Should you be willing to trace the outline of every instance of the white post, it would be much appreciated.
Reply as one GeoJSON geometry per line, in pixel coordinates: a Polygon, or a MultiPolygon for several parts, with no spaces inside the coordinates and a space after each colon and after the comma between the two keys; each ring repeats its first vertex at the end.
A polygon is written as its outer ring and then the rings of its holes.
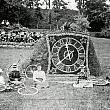
{"type": "Polygon", "coordinates": [[[5,23],[4,19],[1,24],[4,25],[5,23]]]}

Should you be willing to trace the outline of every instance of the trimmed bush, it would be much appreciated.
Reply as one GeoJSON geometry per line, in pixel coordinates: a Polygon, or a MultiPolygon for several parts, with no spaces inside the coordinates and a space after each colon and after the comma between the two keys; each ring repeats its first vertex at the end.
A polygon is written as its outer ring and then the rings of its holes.
{"type": "Polygon", "coordinates": [[[93,43],[91,39],[90,39],[89,43],[88,52],[88,64],[90,72],[90,74],[96,76],[100,76],[102,74],[101,71],[101,67],[97,57],[93,43]]]}

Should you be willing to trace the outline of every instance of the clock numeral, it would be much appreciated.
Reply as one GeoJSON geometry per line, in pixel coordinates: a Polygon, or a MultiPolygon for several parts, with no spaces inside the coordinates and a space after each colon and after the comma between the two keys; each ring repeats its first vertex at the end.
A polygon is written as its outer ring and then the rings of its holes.
{"type": "Polygon", "coordinates": [[[79,57],[85,57],[85,54],[83,53],[79,53],[79,57]]]}
{"type": "Polygon", "coordinates": [[[61,63],[57,65],[58,69],[63,70],[64,69],[64,65],[61,63]]]}
{"type": "Polygon", "coordinates": [[[80,65],[76,63],[74,66],[74,69],[77,70],[79,70],[77,69],[81,66],[80,65]]]}
{"type": "Polygon", "coordinates": [[[81,46],[78,48],[76,49],[79,51],[83,49],[83,47],[81,46]]]}
{"type": "Polygon", "coordinates": [[[77,64],[82,65],[84,65],[84,60],[80,59],[78,59],[77,64]]]}
{"type": "Polygon", "coordinates": [[[66,38],[67,45],[68,44],[72,44],[72,39],[70,38],[66,38]]]}
{"type": "Polygon", "coordinates": [[[58,58],[58,53],[53,53],[52,56],[52,58],[58,58]]]}
{"type": "Polygon", "coordinates": [[[73,38],[72,41],[72,45],[75,45],[77,43],[73,38]]]}
{"type": "Polygon", "coordinates": [[[87,38],[86,37],[82,37],[82,39],[80,39],[81,43],[84,44],[82,43],[87,43],[87,38]]]}
{"type": "Polygon", "coordinates": [[[75,68],[73,64],[71,67],[71,71],[75,71],[75,68]]]}
{"type": "Polygon", "coordinates": [[[64,45],[64,42],[62,38],[60,41],[60,46],[64,45]]]}
{"type": "Polygon", "coordinates": [[[78,49],[82,48],[81,44],[77,42],[77,43],[74,44],[77,49],[80,50],[78,49]]]}
{"type": "Polygon", "coordinates": [[[60,48],[63,44],[64,46],[64,43],[62,39],[60,40],[56,43],[55,47],[60,48]]]}
{"type": "Polygon", "coordinates": [[[53,63],[54,63],[56,66],[59,61],[58,58],[52,58],[53,63]]]}
{"type": "Polygon", "coordinates": [[[71,72],[71,67],[70,66],[66,66],[66,70],[67,72],[71,72]]]}
{"type": "Polygon", "coordinates": [[[85,53],[85,52],[83,48],[79,48],[79,53],[85,53]]]}
{"type": "Polygon", "coordinates": [[[54,47],[52,50],[53,54],[54,53],[58,52],[59,48],[58,47],[54,47]]]}
{"type": "Polygon", "coordinates": [[[50,37],[50,42],[53,44],[56,40],[55,41],[54,37],[50,37]]]}

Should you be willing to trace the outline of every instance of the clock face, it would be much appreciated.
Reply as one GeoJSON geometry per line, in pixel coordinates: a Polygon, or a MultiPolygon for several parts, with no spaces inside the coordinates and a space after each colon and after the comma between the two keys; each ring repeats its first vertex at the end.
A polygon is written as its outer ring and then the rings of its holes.
{"type": "Polygon", "coordinates": [[[79,41],[75,39],[70,37],[65,37],[67,38],[63,38],[59,40],[56,42],[55,43],[52,48],[52,53],[51,58],[52,56],[52,62],[57,69],[63,72],[69,73],[77,71],[80,67],[82,65],[84,65],[85,59],[85,51],[83,46],[79,41]]]}

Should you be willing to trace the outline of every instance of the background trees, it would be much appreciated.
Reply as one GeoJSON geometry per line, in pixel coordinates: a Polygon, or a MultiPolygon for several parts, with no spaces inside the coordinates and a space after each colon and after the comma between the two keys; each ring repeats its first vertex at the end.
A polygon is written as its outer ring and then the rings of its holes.
{"type": "Polygon", "coordinates": [[[104,28],[105,28],[106,22],[108,20],[105,20],[109,18],[106,17],[106,13],[108,9],[108,7],[109,7],[106,3],[107,0],[76,0],[78,9],[79,9],[80,13],[87,17],[88,17],[88,22],[89,20],[91,29],[88,31],[97,31],[95,32],[100,31],[104,28]]]}
{"type": "Polygon", "coordinates": [[[1,21],[5,19],[8,20],[11,24],[16,23],[18,23],[25,27],[34,28],[38,28],[38,25],[41,19],[43,19],[43,18],[40,8],[41,3],[39,1],[41,0],[5,0],[7,1],[3,0],[0,4],[1,5],[0,8],[0,22],[3,22],[1,21]]]}
{"type": "MultiPolygon", "coordinates": [[[[23,26],[30,28],[44,28],[49,29],[51,24],[51,28],[54,29],[59,29],[59,27],[63,25],[66,21],[73,22],[74,22],[75,18],[75,14],[76,16],[78,13],[78,11],[68,9],[67,7],[68,3],[64,2],[64,0],[53,0],[52,5],[50,10],[50,0],[43,0],[45,1],[37,0],[0,0],[0,23],[4,19],[8,20],[11,24],[15,23],[19,23],[23,26]],[[42,9],[42,7],[45,3],[46,5],[45,9],[42,9]]],[[[89,31],[100,31],[106,28],[109,28],[110,22],[110,11],[109,7],[106,3],[107,0],[75,0],[77,4],[77,8],[79,9],[80,16],[81,15],[87,18],[87,19],[90,23],[91,30],[90,28],[89,31]]]]}
{"type": "Polygon", "coordinates": [[[58,30],[59,28],[59,20],[60,22],[61,18],[63,18],[63,17],[66,13],[67,6],[68,4],[62,0],[55,0],[52,2],[53,8],[52,7],[53,13],[52,14],[53,20],[57,23],[54,23],[58,25],[56,26],[58,30]]]}

